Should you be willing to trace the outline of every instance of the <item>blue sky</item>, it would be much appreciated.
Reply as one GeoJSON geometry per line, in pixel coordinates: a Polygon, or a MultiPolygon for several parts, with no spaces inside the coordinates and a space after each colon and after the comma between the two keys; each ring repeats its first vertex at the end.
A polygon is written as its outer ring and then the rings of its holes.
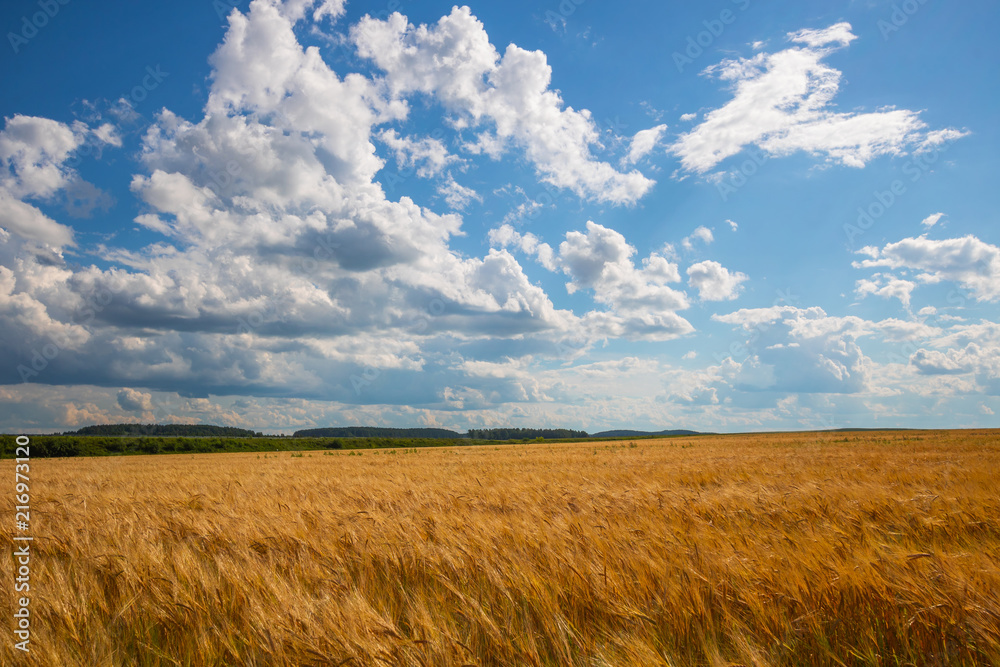
{"type": "Polygon", "coordinates": [[[1000,246],[995,170],[999,7],[987,2],[796,2],[610,3],[589,0],[537,3],[354,2],[338,0],[183,1],[166,5],[4,2],[0,112],[0,430],[46,432],[105,422],[205,422],[280,432],[325,425],[528,426],[739,431],[849,427],[988,427],[1000,409],[1000,246]]]}

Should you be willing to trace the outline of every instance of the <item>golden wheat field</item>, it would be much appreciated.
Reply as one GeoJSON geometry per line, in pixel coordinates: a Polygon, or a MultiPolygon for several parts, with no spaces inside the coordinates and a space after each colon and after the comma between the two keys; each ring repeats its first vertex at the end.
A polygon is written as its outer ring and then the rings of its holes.
{"type": "MultiPolygon", "coordinates": [[[[0,662],[30,665],[357,665],[1000,665],[1000,431],[954,431],[744,435],[570,444],[543,444],[327,453],[229,454],[32,460],[32,642],[27,657],[4,641],[0,662]]],[[[13,560],[3,560],[5,617],[12,619],[13,560]]],[[[7,546],[14,544],[9,520],[0,531],[7,546]]],[[[5,477],[13,480],[13,461],[2,461],[5,477]]]]}

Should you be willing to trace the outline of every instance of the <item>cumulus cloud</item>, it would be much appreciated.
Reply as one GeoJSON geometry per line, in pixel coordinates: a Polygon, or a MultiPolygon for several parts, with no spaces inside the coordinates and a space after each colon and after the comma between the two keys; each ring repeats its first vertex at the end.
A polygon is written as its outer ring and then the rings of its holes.
{"type": "Polygon", "coordinates": [[[973,369],[975,358],[979,356],[979,348],[974,346],[970,349],[941,351],[920,349],[910,359],[910,363],[917,368],[919,372],[929,375],[952,374],[962,374],[969,373],[973,369]]]}
{"type": "Polygon", "coordinates": [[[943,333],[939,328],[917,321],[902,320],[890,318],[873,324],[876,329],[882,333],[885,340],[891,342],[923,340],[939,336],[943,333]]]}
{"type": "Polygon", "coordinates": [[[738,361],[731,359],[720,371],[731,387],[745,391],[762,391],[816,393],[858,393],[868,388],[872,369],[871,360],[865,356],[857,342],[860,337],[870,335],[875,329],[871,324],[857,317],[830,317],[819,307],[804,309],[789,306],[775,306],[770,308],[743,309],[727,315],[713,315],[713,320],[739,327],[750,334],[747,359],[738,361]]]}
{"type": "Polygon", "coordinates": [[[684,293],[669,287],[668,283],[678,282],[680,278],[678,266],[659,253],[652,253],[642,260],[642,268],[637,268],[631,259],[636,251],[619,232],[588,220],[585,232],[570,231],[559,247],[559,266],[572,280],[566,285],[570,293],[582,290],[592,290],[596,301],[607,304],[617,315],[625,317],[630,323],[623,325],[647,336],[670,337],[693,331],[693,326],[675,313],[689,307],[689,301],[684,293]]]}
{"type": "Polygon", "coordinates": [[[128,412],[139,413],[153,411],[152,394],[139,391],[129,388],[124,388],[117,394],[117,404],[124,410],[128,412]]]}
{"type": "Polygon", "coordinates": [[[905,308],[909,308],[911,294],[917,283],[886,274],[877,273],[870,279],[857,280],[855,292],[860,299],[870,295],[874,295],[884,298],[897,298],[905,308]]]}
{"type": "Polygon", "coordinates": [[[657,146],[667,129],[667,125],[662,124],[655,127],[637,132],[633,137],[630,144],[629,153],[626,159],[628,163],[634,164],[647,155],[657,146]]]}
{"type": "Polygon", "coordinates": [[[921,223],[925,228],[929,229],[938,223],[945,214],[940,212],[931,215],[922,220],[921,223]]]}
{"type": "Polygon", "coordinates": [[[451,164],[462,161],[459,157],[449,153],[446,147],[440,139],[429,137],[418,139],[406,137],[400,137],[394,129],[380,131],[378,138],[394,151],[396,161],[402,168],[415,167],[417,175],[425,178],[438,175],[451,164]]]}
{"type": "Polygon", "coordinates": [[[980,301],[997,302],[1000,298],[1000,248],[982,241],[972,235],[959,238],[932,240],[923,235],[915,238],[907,238],[880,248],[870,248],[865,252],[872,258],[854,263],[855,268],[876,268],[905,269],[917,272],[915,277],[917,281],[927,284],[945,281],[952,281],[969,290],[974,298],[980,301]]]}
{"type": "MultiPolygon", "coordinates": [[[[386,94],[386,85],[354,73],[341,77],[324,62],[317,49],[303,47],[296,35],[295,22],[337,18],[343,3],[253,1],[248,12],[232,11],[224,40],[212,57],[211,86],[203,117],[188,121],[164,109],[142,138],[141,166],[130,185],[143,209],[135,221],[164,238],[141,249],[98,248],[102,260],[117,268],[70,267],[57,251],[29,246],[28,230],[41,230],[55,246],[72,240],[69,229],[54,222],[48,230],[15,196],[51,196],[73,181],[62,163],[82,141],[98,141],[89,130],[37,119],[17,120],[3,136],[4,209],[0,341],[5,357],[30,363],[32,349],[57,341],[59,358],[30,380],[193,394],[319,397],[348,404],[373,403],[424,404],[442,400],[444,390],[466,382],[455,354],[560,355],[557,344],[572,332],[584,330],[583,318],[555,308],[543,289],[531,283],[514,257],[499,249],[483,257],[467,257],[449,244],[462,233],[460,216],[433,212],[373,180],[386,163],[379,150],[443,180],[439,193],[455,209],[478,195],[446,174],[457,163],[433,137],[421,138],[382,129],[407,117],[407,104],[386,94]],[[379,382],[351,383],[365,369],[378,369],[379,382]]],[[[482,392],[499,403],[519,394],[510,386],[482,392]]],[[[0,368],[0,383],[21,382],[16,363],[0,368]]],[[[142,399],[126,391],[112,409],[135,409],[142,399]]]]}
{"type": "Polygon", "coordinates": [[[977,390],[990,395],[1000,395],[1000,324],[983,321],[975,324],[957,324],[941,334],[928,340],[910,356],[909,362],[922,376],[968,375],[975,380],[977,390]]]}
{"type": "Polygon", "coordinates": [[[714,236],[711,230],[704,226],[699,226],[687,237],[682,240],[682,245],[685,250],[691,251],[694,247],[694,241],[698,241],[705,245],[708,245],[714,242],[714,236]]]}
{"type": "Polygon", "coordinates": [[[0,182],[11,196],[19,198],[31,197],[47,199],[71,181],[71,172],[63,165],[71,154],[83,143],[84,137],[79,127],[73,128],[57,121],[43,118],[16,115],[7,119],[4,130],[0,134],[0,155],[4,168],[0,175],[0,182]]]}
{"type": "Polygon", "coordinates": [[[62,191],[69,191],[68,207],[71,213],[85,217],[95,208],[108,207],[110,203],[104,194],[82,179],[66,163],[74,152],[87,141],[120,146],[120,138],[105,124],[94,130],[79,122],[71,126],[50,119],[19,115],[7,119],[0,135],[0,227],[22,238],[44,243],[57,248],[74,245],[74,234],[71,228],[55,221],[26,200],[51,201],[62,191]]]}
{"type": "MultiPolygon", "coordinates": [[[[872,323],[807,309],[742,311],[716,320],[746,333],[748,356],[684,374],[656,360],[631,358],[574,365],[600,339],[669,340],[695,330],[681,315],[696,294],[701,301],[733,299],[747,278],[714,262],[698,262],[683,274],[670,247],[642,257],[621,233],[593,222],[556,240],[509,223],[534,211],[533,199],[492,232],[485,255],[457,245],[465,225],[457,212],[481,196],[460,178],[470,151],[496,159],[525,157],[543,179],[591,200],[631,205],[653,185],[638,172],[611,167],[650,154],[664,138],[659,126],[607,142],[620,152],[605,158],[602,133],[588,112],[570,107],[554,89],[545,55],[510,46],[501,57],[469,10],[457,9],[433,26],[413,27],[405,18],[365,19],[352,34],[352,41],[377,67],[378,76],[336,72],[306,40],[343,15],[342,0],[253,0],[248,10],[233,9],[224,40],[212,57],[208,100],[201,115],[183,117],[164,109],[141,138],[138,171],[130,182],[139,210],[135,221],[157,238],[144,247],[91,246],[70,254],[74,230],[41,204],[69,203],[80,215],[109,203],[73,171],[71,157],[85,144],[121,146],[115,129],[17,116],[0,134],[0,354],[13,362],[0,368],[0,418],[8,429],[150,419],[296,428],[346,421],[361,423],[532,424],[543,418],[601,427],[630,419],[657,422],[679,415],[663,408],[665,395],[701,414],[705,428],[724,428],[713,409],[786,391],[855,394],[869,385],[871,365],[856,343],[864,335],[921,345],[904,372],[997,391],[995,334],[940,314],[937,327],[897,320],[872,323]],[[529,278],[522,253],[565,278],[577,312],[557,308],[543,286],[529,278]],[[419,128],[410,105],[443,105],[454,143],[419,128]],[[599,402],[579,400],[598,377],[614,396],[599,402]],[[402,183],[392,177],[394,163],[432,181],[402,183]],[[43,348],[51,358],[32,366],[43,348]]],[[[865,259],[901,265],[880,267],[872,295],[887,287],[889,274],[918,284],[961,274],[962,251],[950,263],[887,248],[868,248],[865,259]]],[[[793,43],[805,51],[843,45],[843,35],[800,34],[793,43]]],[[[711,229],[702,226],[684,240],[689,251],[714,242],[711,229]]],[[[988,261],[996,249],[979,241],[969,252],[988,261]]],[[[948,140],[947,132],[929,132],[921,145],[948,140]]],[[[987,301],[989,284],[975,285],[987,301]]]]}
{"type": "Polygon", "coordinates": [[[456,182],[454,178],[449,176],[447,180],[438,187],[438,193],[443,196],[449,207],[454,210],[463,210],[473,201],[482,201],[482,198],[474,189],[463,186],[456,182]]]}
{"type": "Polygon", "coordinates": [[[503,247],[516,247],[528,255],[534,255],[539,263],[551,271],[561,271],[572,279],[566,285],[568,293],[591,292],[595,301],[609,306],[607,311],[586,313],[582,324],[597,338],[617,337],[642,338],[662,340],[691,332],[694,328],[676,312],[690,306],[686,293],[668,286],[681,280],[679,267],[662,253],[655,252],[642,259],[641,268],[636,266],[632,258],[636,251],[619,232],[588,220],[585,231],[569,231],[557,251],[530,232],[520,233],[507,223],[488,232],[491,244],[503,247]]]}
{"type": "Polygon", "coordinates": [[[702,174],[749,146],[757,146],[771,156],[783,156],[802,151],[851,167],[861,167],[880,155],[899,155],[963,136],[965,132],[952,129],[930,132],[916,111],[888,108],[873,112],[840,113],[829,109],[840,87],[841,73],[822,61],[836,51],[848,46],[856,37],[847,23],[839,23],[824,29],[793,32],[786,35],[792,46],[776,53],[761,52],[750,58],[727,59],[703,72],[731,85],[734,97],[723,106],[708,113],[700,124],[677,139],[671,150],[680,158],[684,171],[702,174]]]}
{"type": "Polygon", "coordinates": [[[749,278],[745,274],[738,272],[731,272],[716,261],[703,261],[693,265],[687,269],[688,281],[689,285],[698,291],[700,300],[705,301],[714,301],[735,300],[738,296],[744,282],[749,278]]]}
{"type": "Polygon", "coordinates": [[[503,224],[500,228],[491,229],[488,234],[490,244],[502,247],[517,247],[526,254],[536,256],[537,261],[548,270],[553,271],[558,270],[553,249],[549,244],[541,242],[539,238],[531,232],[521,233],[517,231],[509,224],[503,224]]]}
{"type": "Polygon", "coordinates": [[[284,17],[294,24],[304,18],[311,9],[312,11],[311,17],[314,22],[318,22],[326,18],[333,20],[343,15],[345,11],[346,0],[287,0],[280,2],[273,0],[267,1],[276,6],[284,17]]]}
{"type": "Polygon", "coordinates": [[[483,26],[468,7],[456,7],[435,25],[411,25],[403,14],[395,13],[383,21],[366,16],[350,33],[360,55],[374,62],[385,74],[386,84],[398,99],[418,92],[434,96],[450,111],[460,116],[455,123],[461,127],[476,127],[491,123],[479,135],[481,149],[498,156],[502,145],[510,141],[521,146],[544,180],[593,200],[622,204],[636,203],[655,183],[635,170],[624,174],[592,156],[591,148],[600,144],[600,134],[589,111],[567,108],[557,91],[550,89],[551,69],[544,53],[509,45],[502,57],[492,45],[483,26]]]}
{"type": "Polygon", "coordinates": [[[0,227],[5,229],[23,238],[42,242],[57,247],[69,246],[74,244],[74,234],[72,229],[53,220],[36,207],[12,196],[4,188],[0,187],[0,227]]]}

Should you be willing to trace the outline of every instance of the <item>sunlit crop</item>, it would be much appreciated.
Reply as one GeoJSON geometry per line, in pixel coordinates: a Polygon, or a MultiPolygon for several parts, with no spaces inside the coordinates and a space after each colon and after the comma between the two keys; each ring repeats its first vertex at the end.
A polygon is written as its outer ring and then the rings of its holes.
{"type": "MultiPolygon", "coordinates": [[[[17,664],[42,665],[710,665],[1000,665],[1000,433],[985,431],[752,435],[588,443],[280,454],[218,454],[37,460],[33,462],[32,652],[17,664]]],[[[13,664],[11,641],[0,647],[0,663],[13,664]]],[[[11,558],[3,559],[3,581],[12,581],[11,558]]],[[[13,530],[6,521],[0,531],[9,546],[13,530]]]]}

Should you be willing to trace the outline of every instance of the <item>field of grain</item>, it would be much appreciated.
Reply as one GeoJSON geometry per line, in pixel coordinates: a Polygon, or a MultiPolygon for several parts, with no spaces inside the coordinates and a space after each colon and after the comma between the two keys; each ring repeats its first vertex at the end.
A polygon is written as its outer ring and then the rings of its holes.
{"type": "MultiPolygon", "coordinates": [[[[726,436],[605,443],[548,444],[330,453],[224,454],[41,460],[32,461],[32,652],[15,656],[9,634],[0,651],[4,665],[429,665],[1000,665],[1000,431],[953,431],[726,436]]],[[[3,607],[8,626],[13,613],[13,562],[5,557],[2,567],[3,607]]],[[[13,488],[2,496],[6,512],[0,537],[12,546],[13,488]]],[[[13,480],[13,461],[0,462],[5,479],[13,480]]]]}

